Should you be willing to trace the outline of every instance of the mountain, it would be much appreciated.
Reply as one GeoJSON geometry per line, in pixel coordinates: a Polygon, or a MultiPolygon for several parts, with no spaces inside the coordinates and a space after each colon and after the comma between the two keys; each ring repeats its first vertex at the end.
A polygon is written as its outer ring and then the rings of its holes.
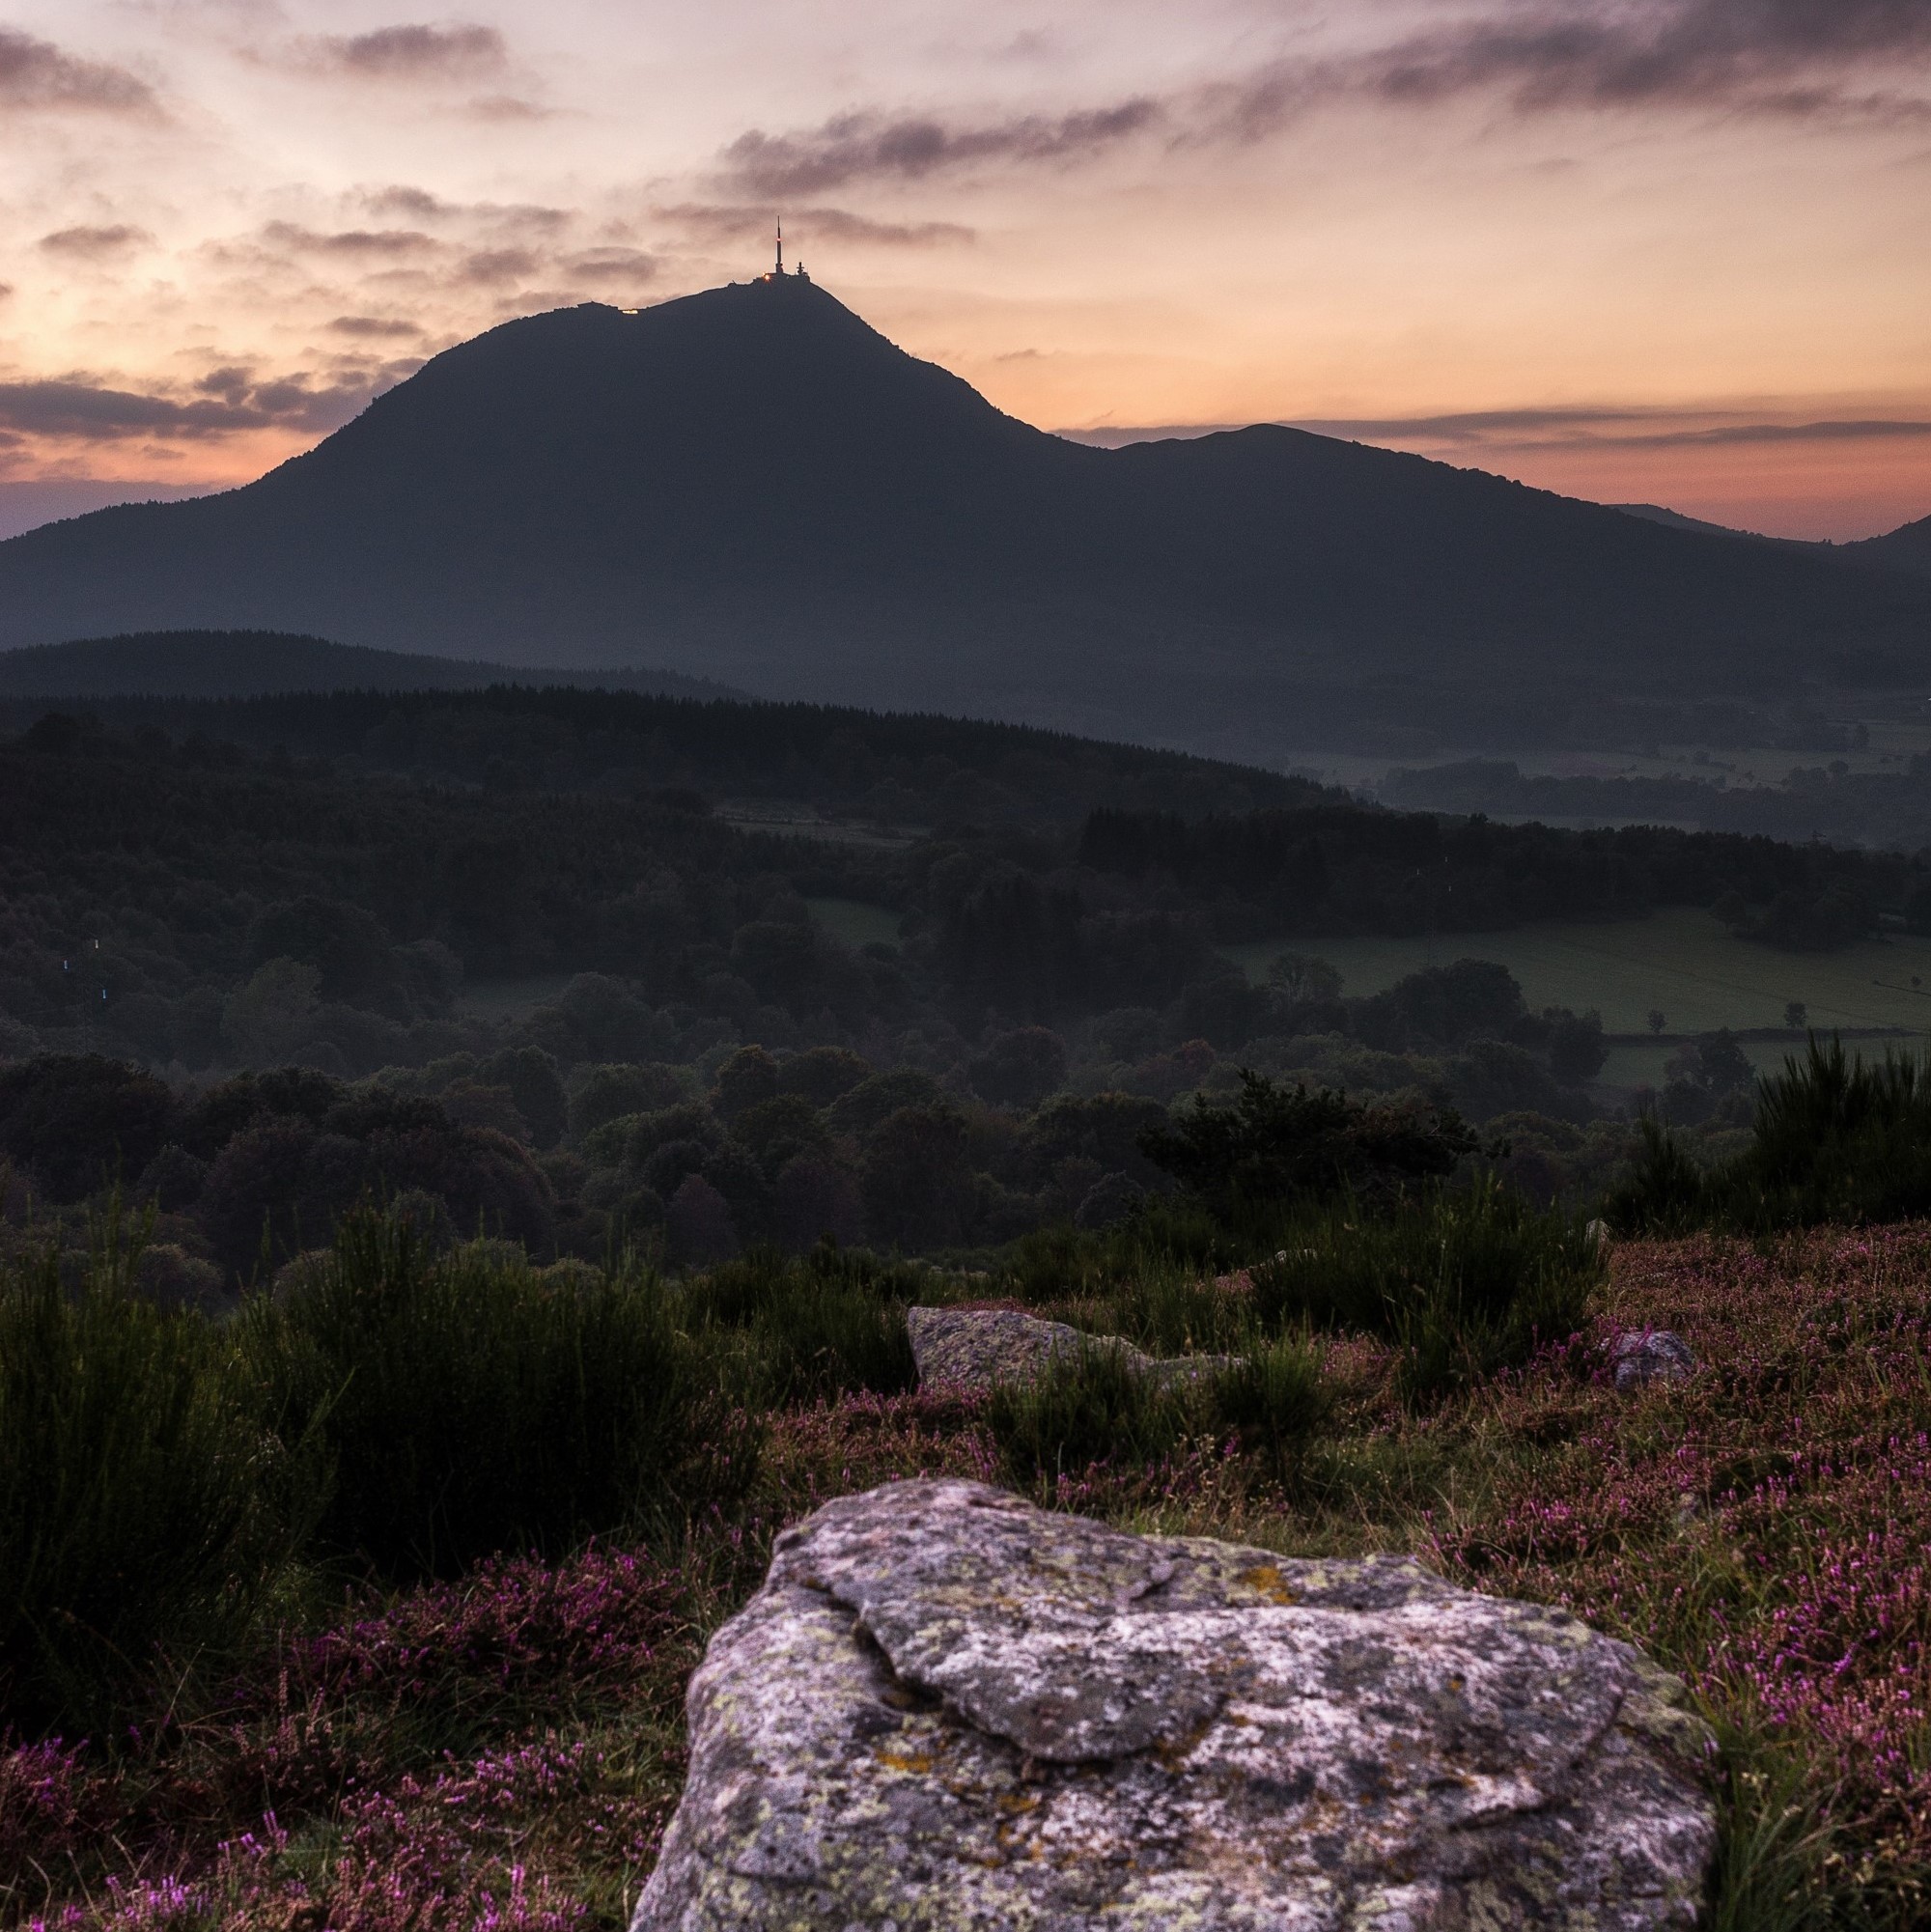
{"type": "Polygon", "coordinates": [[[0,654],[0,699],[126,697],[239,698],[319,691],[385,691],[479,689],[497,685],[563,683],[648,694],[711,699],[743,696],[725,686],[671,672],[626,668],[569,671],[395,653],[307,636],[254,630],[201,630],[135,634],[19,648],[0,654]]]}
{"type": "Polygon", "coordinates": [[[1663,506],[1643,503],[1620,503],[1609,506],[1627,515],[1674,529],[1762,542],[1777,541],[1704,519],[1693,518],[1663,506]]]}
{"type": "Polygon", "coordinates": [[[1861,562],[1931,575],[1931,516],[1905,525],[1885,535],[1843,546],[1845,553],[1861,562]]]}
{"type": "Polygon", "coordinates": [[[594,304],[510,322],[441,354],[320,445],[245,488],[190,501],[110,508],[0,543],[0,647],[151,629],[272,629],[386,649],[555,666],[653,662],[775,696],[971,713],[1252,757],[1310,743],[1365,715],[1522,734],[1545,716],[1595,727],[1608,704],[1792,695],[1855,652],[1931,684],[1931,585],[1910,575],[1676,528],[1406,455],[1273,426],[1114,449],[1077,445],[1006,417],[956,377],[901,352],[826,292],[793,277],[730,286],[632,314],[594,304]]]}

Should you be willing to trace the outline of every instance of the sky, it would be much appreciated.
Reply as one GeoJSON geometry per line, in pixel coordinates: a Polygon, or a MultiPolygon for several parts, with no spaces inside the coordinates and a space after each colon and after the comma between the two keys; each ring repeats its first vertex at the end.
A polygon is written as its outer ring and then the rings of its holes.
{"type": "Polygon", "coordinates": [[[1642,501],[1772,534],[1854,540],[1931,513],[1931,0],[457,0],[448,14],[377,0],[9,0],[0,42],[0,532],[126,494],[176,493],[245,481],[318,440],[438,350],[513,316],[594,298],[632,308],[762,271],[775,216],[814,277],[908,350],[942,364],[1030,423],[1106,441],[1273,420],[1411,450],[1601,501],[1642,501]]]}

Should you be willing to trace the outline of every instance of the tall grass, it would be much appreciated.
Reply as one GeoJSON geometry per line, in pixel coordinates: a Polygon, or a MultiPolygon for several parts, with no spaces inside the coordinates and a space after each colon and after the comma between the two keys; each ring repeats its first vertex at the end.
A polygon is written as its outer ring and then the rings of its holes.
{"type": "Polygon", "coordinates": [[[1252,1272],[1256,1314],[1271,1328],[1293,1323],[1378,1335],[1400,1350],[1400,1384],[1412,1399],[1429,1400],[1526,1361],[1538,1346],[1565,1338],[1582,1325],[1589,1292],[1603,1274],[1599,1253],[1581,1216],[1538,1209],[1488,1176],[1464,1191],[1433,1193],[1372,1217],[1346,1202],[1304,1209],[1281,1229],[1282,1246],[1273,1258],[1252,1272]]]}
{"type": "Polygon", "coordinates": [[[1750,1142],[1732,1158],[1705,1169],[1690,1159],[1673,1135],[1652,1120],[1643,1123],[1643,1143],[1630,1175],[1611,1194],[1606,1211],[1617,1225],[1633,1230],[1668,1233],[1707,1224],[1755,1232],[1833,1222],[1851,1224],[1905,1219],[1931,1214],[1931,1060],[1889,1051],[1879,1061],[1847,1054],[1839,1039],[1823,1046],[1813,1034],[1803,1055],[1786,1057],[1781,1073],[1760,1079],[1750,1142]]]}
{"type": "Polygon", "coordinates": [[[852,1389],[892,1394],[911,1388],[917,1378],[904,1312],[926,1285],[920,1271],[860,1251],[840,1250],[827,1245],[797,1258],[774,1248],[759,1248],[686,1284],[686,1317],[699,1331],[728,1337],[736,1356],[741,1386],[747,1400],[763,1407],[827,1397],[852,1389]]]}
{"type": "Polygon", "coordinates": [[[492,1244],[432,1256],[405,1223],[368,1212],[346,1219],[334,1247],[279,1295],[252,1300],[239,1318],[244,1353],[261,1384],[294,1425],[317,1430],[329,1457],[333,1487],[317,1531],[322,1548],[393,1577],[450,1574],[505,1549],[559,1553],[578,1539],[673,1509],[699,1508],[748,1480],[752,1437],[727,1411],[706,1348],[680,1327],[672,1293],[651,1270],[626,1263],[594,1288],[550,1280],[492,1244]]]}
{"type": "Polygon", "coordinates": [[[1121,1469],[1158,1463],[1193,1438],[1237,1439],[1242,1449],[1258,1454],[1276,1475],[1289,1477],[1329,1411],[1318,1351],[1302,1337],[1258,1340],[1226,1365],[1203,1365],[1199,1373],[1179,1378],[1148,1374],[1119,1348],[1094,1343],[1055,1362],[1040,1376],[997,1385],[990,1394],[984,1414],[1009,1477],[1021,1487],[1053,1489],[1061,1477],[1080,1475],[1102,1462],[1121,1469]]]}
{"type": "Polygon", "coordinates": [[[18,1265],[0,1280],[0,1706],[15,1725],[58,1725],[102,1736],[131,1694],[152,1681],[164,1652],[179,1666],[234,1643],[300,1546],[322,1502],[322,1473],[313,1434],[276,1414],[229,1334],[194,1309],[159,1306],[131,1288],[138,1245],[113,1226],[98,1246],[85,1279],[70,1294],[52,1252],[18,1265]]]}

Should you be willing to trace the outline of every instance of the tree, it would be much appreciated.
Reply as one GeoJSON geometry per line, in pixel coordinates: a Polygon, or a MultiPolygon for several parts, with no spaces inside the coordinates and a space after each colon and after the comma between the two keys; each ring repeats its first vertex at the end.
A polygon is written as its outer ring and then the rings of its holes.
{"type": "Polygon", "coordinates": [[[1222,1216],[1300,1196],[1328,1197],[1350,1190],[1375,1191],[1444,1176],[1479,1143],[1452,1108],[1426,1111],[1361,1105],[1331,1089],[1286,1088],[1244,1069],[1241,1094],[1232,1107],[1211,1105],[1202,1095],[1170,1126],[1144,1133],[1139,1143],[1149,1159],[1222,1216]]]}
{"type": "Polygon", "coordinates": [[[120,1177],[131,1180],[148,1166],[170,1136],[175,1111],[174,1098],[164,1082],[130,1065],[100,1056],[44,1055],[0,1071],[0,1151],[20,1167],[35,1175],[57,1202],[72,1201],[120,1177]]]}
{"type": "Polygon", "coordinates": [[[1279,955],[1269,965],[1268,977],[1271,984],[1280,987],[1296,1001],[1330,1000],[1339,995],[1343,982],[1342,974],[1326,959],[1290,951],[1279,955]]]}
{"type": "Polygon", "coordinates": [[[1652,1034],[1659,1036],[1665,1031],[1667,1023],[1665,1013],[1660,1009],[1651,1009],[1646,1018],[1648,1027],[1652,1034]]]}
{"type": "Polygon", "coordinates": [[[742,1048],[723,1062],[718,1070],[713,1091],[713,1106],[719,1117],[728,1121],[751,1106],[775,1098],[779,1090],[779,1070],[775,1058],[760,1045],[742,1048]]]}
{"type": "Polygon", "coordinates": [[[671,1107],[687,1098],[684,1083],[670,1067],[659,1064],[616,1063],[593,1067],[575,1077],[575,1090],[568,1105],[568,1126],[573,1140],[579,1141],[599,1127],[619,1118],[671,1107]]]}
{"type": "Polygon", "coordinates": [[[966,1123],[957,1111],[947,1106],[903,1107],[878,1126],[865,1158],[861,1183],[867,1222],[874,1239],[907,1251],[958,1245],[966,1239],[977,1192],[966,1160],[966,1123]]]}
{"type": "Polygon", "coordinates": [[[803,1096],[814,1107],[827,1107],[865,1079],[873,1071],[871,1063],[850,1049],[823,1045],[789,1056],[779,1064],[779,1094],[803,1096]]]}
{"type": "Polygon", "coordinates": [[[729,1207],[722,1194],[700,1175],[692,1172],[682,1182],[667,1204],[665,1220],[667,1258],[676,1264],[700,1267],[728,1259],[739,1250],[729,1207]]]}
{"type": "Polygon", "coordinates": [[[793,1252],[803,1252],[827,1236],[841,1246],[856,1246],[864,1236],[864,1203],[858,1181],[848,1168],[817,1153],[803,1153],[789,1161],[777,1175],[772,1203],[773,1233],[778,1242],[793,1252]]]}
{"type": "Polygon", "coordinates": [[[1004,1033],[993,1040],[987,1051],[970,1062],[967,1070],[975,1091],[989,1102],[1023,1109],[1035,1105],[1064,1085],[1069,1068],[1065,1044],[1057,1034],[1039,1025],[1004,1033]]]}
{"type": "Polygon", "coordinates": [[[313,1036],[320,1010],[319,994],[322,975],[318,967],[286,957],[269,960],[228,998],[223,1011],[223,1034],[245,1062],[269,1066],[294,1055],[313,1036]]]}
{"type": "Polygon", "coordinates": [[[1580,1017],[1568,1010],[1553,1009],[1544,1015],[1549,1023],[1548,1051],[1551,1072],[1557,1080],[1573,1086],[1595,1078],[1607,1060],[1608,1049],[1604,1039],[1601,1014],[1593,1009],[1580,1017]]]}
{"type": "Polygon", "coordinates": [[[1506,966],[1494,962],[1463,958],[1449,966],[1422,968],[1359,1005],[1357,1029],[1367,1043],[1394,1052],[1419,1046],[1458,1046],[1476,1038],[1504,1039],[1526,1012],[1521,988],[1506,966]]]}
{"type": "Polygon", "coordinates": [[[1784,1012],[1784,1022],[1787,1028],[1794,1031],[1804,1031],[1807,1025],[1807,1006],[1803,1000],[1792,1000],[1787,1003],[1784,1012]]]}

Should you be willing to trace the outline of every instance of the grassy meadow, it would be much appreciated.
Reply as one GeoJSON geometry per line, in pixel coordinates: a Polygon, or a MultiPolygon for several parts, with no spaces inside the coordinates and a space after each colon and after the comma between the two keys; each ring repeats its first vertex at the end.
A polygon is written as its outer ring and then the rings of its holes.
{"type": "Polygon", "coordinates": [[[1605,1260],[1581,1222],[1479,1186],[1366,1221],[1348,1204],[1301,1210],[1258,1240],[1180,1213],[1105,1234],[1035,1234],[976,1275],[824,1248],[799,1260],[765,1253],[674,1279],[641,1258],[535,1269],[498,1243],[430,1253],[377,1218],[225,1321],[129,1295],[135,1231],[105,1229],[86,1281],[18,1267],[0,1293],[0,1662],[13,1726],[0,1749],[0,1922],[46,1932],[620,1928],[649,1868],[683,1778],[682,1692],[707,1636],[759,1582],[775,1531],[831,1496],[911,1474],[966,1474],[1132,1527],[1234,1538],[1292,1555],[1409,1550],[1459,1583],[1566,1606],[1683,1672],[1721,1738],[1724,1832],[1713,1923],[1725,1929],[1921,1925],[1931,1863],[1931,1226],[1618,1242],[1605,1260]],[[1121,1378],[1102,1352],[1031,1389],[983,1397],[913,1386],[905,1307],[993,1298],[1161,1351],[1231,1352],[1235,1367],[1166,1392],[1121,1378]],[[1705,1367],[1690,1383],[1618,1395],[1607,1364],[1616,1335],[1660,1326],[1681,1332],[1705,1367]]]}
{"type": "MultiPolygon", "coordinates": [[[[1931,938],[1901,934],[1816,954],[1790,953],[1734,937],[1704,910],[1673,908],[1643,918],[1596,924],[1532,923],[1497,933],[1299,939],[1291,949],[1327,958],[1341,973],[1346,994],[1365,996],[1385,990],[1409,973],[1467,957],[1498,962],[1515,973],[1532,1009],[1553,1006],[1599,1010],[1609,1034],[1643,1034],[1651,1011],[1662,1011],[1672,1035],[1783,1027],[1786,1004],[1797,999],[1806,1004],[1810,1025],[1820,1029],[1922,1031],[1931,1029],[1931,938]]],[[[1287,941],[1226,949],[1257,980],[1287,941]]]]}

